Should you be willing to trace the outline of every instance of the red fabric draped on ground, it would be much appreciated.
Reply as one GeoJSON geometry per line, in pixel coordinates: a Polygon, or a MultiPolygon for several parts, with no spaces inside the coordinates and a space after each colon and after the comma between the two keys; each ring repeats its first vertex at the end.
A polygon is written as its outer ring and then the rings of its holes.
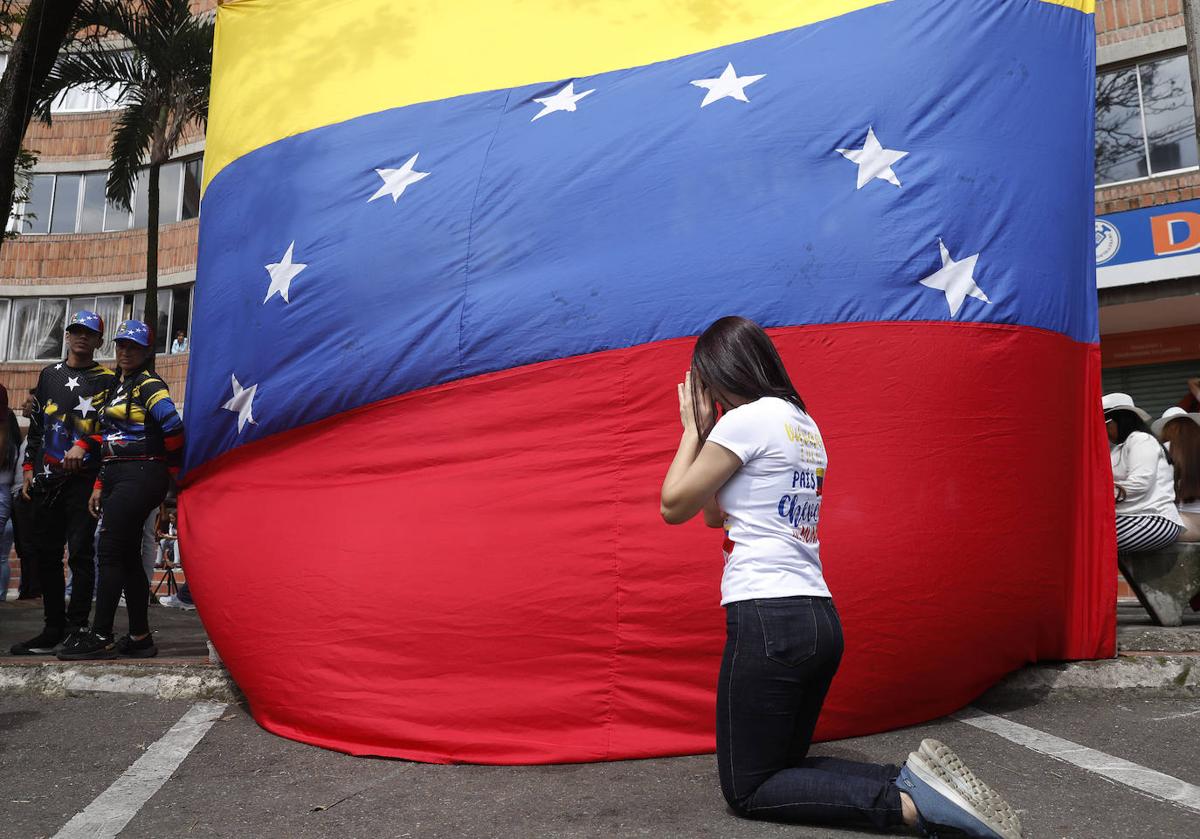
{"type": "MultiPolygon", "coordinates": [[[[689,365],[692,338],[532,365],[408,394],[245,446],[193,472],[182,500],[183,556],[203,621],[261,725],[277,734],[342,751],[438,762],[528,763],[601,760],[711,751],[715,679],[724,632],[719,596],[721,534],[696,523],[669,528],[658,515],[658,488],[680,433],[675,386],[689,365]]],[[[787,366],[825,436],[830,459],[821,520],[822,562],[845,626],[847,650],[817,734],[824,739],[863,734],[931,719],[964,705],[1002,676],[1032,660],[1104,657],[1114,653],[1115,562],[1107,453],[1099,410],[1099,349],[1053,333],[1021,327],[934,323],[872,323],[772,330],[787,366]]]]}

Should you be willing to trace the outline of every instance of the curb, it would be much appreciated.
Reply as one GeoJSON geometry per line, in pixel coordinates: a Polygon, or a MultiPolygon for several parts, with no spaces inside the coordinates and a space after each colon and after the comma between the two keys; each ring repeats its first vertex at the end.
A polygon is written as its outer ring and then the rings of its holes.
{"type": "Polygon", "coordinates": [[[57,697],[80,693],[105,693],[148,696],[163,700],[184,699],[208,699],[229,702],[239,702],[242,696],[225,668],[205,663],[173,663],[130,665],[83,665],[55,662],[41,662],[28,664],[0,664],[0,694],[28,694],[57,697]]]}
{"type": "MultiPolygon", "coordinates": [[[[81,693],[109,693],[148,696],[163,700],[202,699],[237,702],[243,697],[225,667],[199,662],[122,665],[41,662],[26,664],[0,664],[0,694],[28,694],[58,697],[81,693]]],[[[1125,653],[1108,660],[1030,665],[1012,674],[987,691],[988,696],[1034,697],[1057,691],[1113,691],[1132,690],[1153,691],[1157,695],[1194,697],[1200,690],[1200,653],[1125,653]]]]}
{"type": "Polygon", "coordinates": [[[1200,653],[1174,653],[1144,652],[1140,653],[1122,653],[1115,658],[1106,660],[1040,664],[1028,666],[1010,675],[988,691],[989,695],[1019,696],[1042,695],[1055,691],[1102,692],[1128,690],[1152,691],[1161,696],[1193,696],[1200,691],[1200,653]]]}

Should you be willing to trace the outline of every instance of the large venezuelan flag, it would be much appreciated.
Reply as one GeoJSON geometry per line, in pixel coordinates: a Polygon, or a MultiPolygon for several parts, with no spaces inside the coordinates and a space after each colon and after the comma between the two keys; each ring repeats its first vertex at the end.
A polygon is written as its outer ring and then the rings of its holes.
{"type": "Polygon", "coordinates": [[[678,435],[675,385],[688,365],[693,336],[717,317],[737,312],[768,326],[825,436],[830,460],[821,519],[822,555],[849,645],[820,726],[825,739],[896,727],[950,712],[1026,662],[1113,654],[1115,578],[1107,451],[1102,429],[1092,235],[1093,25],[1090,2],[939,0],[702,3],[679,0],[232,0],[220,6],[187,416],[190,454],[182,520],[188,569],[205,624],[261,724],[278,734],[341,750],[424,760],[505,763],[597,760],[711,751],[715,678],[722,639],[720,533],[661,523],[656,496],[678,435]]]}

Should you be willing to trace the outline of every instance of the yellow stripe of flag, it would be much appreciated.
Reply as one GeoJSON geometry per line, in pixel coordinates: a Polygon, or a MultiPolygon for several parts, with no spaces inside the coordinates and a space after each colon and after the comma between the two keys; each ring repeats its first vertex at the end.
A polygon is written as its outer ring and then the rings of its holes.
{"type": "MultiPolygon", "coordinates": [[[[204,173],[206,183],[233,160],[271,142],[312,129],[387,109],[469,93],[588,75],[665,60],[798,27],[883,3],[889,0],[743,0],[737,3],[690,3],[679,0],[223,0],[218,12],[211,107],[204,173]]],[[[1095,0],[1043,0],[1090,13],[1095,0]]]]}

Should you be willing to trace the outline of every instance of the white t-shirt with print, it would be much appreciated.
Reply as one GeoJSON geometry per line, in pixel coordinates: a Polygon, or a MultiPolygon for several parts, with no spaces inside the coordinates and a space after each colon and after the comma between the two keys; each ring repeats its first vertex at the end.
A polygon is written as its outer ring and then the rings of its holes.
{"type": "Polygon", "coordinates": [[[827,456],[819,430],[811,418],[788,401],[766,396],[724,413],[706,439],[734,453],[743,464],[718,492],[717,498],[724,513],[727,536],[721,605],[748,599],[805,595],[826,597],[831,596],[822,575],[817,531],[827,456]]]}

